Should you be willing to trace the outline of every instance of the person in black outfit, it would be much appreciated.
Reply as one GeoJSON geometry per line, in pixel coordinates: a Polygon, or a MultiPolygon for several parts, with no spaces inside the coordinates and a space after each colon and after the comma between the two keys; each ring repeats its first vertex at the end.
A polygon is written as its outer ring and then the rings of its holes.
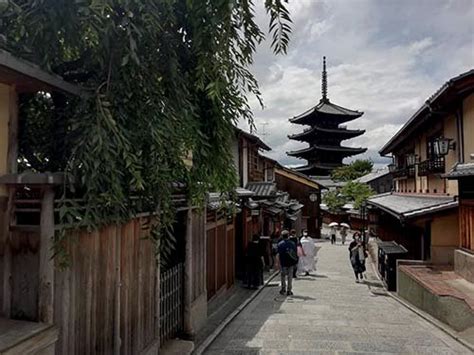
{"type": "MultiPolygon", "coordinates": [[[[290,235],[289,240],[293,242],[295,245],[297,249],[299,245],[300,247],[301,245],[299,239],[296,234],[296,230],[294,229],[293,228],[290,232],[290,235]]],[[[293,278],[297,278],[297,267],[294,267],[293,270],[293,278]]],[[[296,265],[298,265],[299,257],[297,257],[296,265]]]]}
{"type": "Polygon", "coordinates": [[[260,237],[257,234],[253,235],[252,240],[248,245],[247,252],[247,286],[250,288],[255,289],[262,284],[263,274],[263,260],[262,262],[263,255],[261,247],[259,244],[260,237]]]}

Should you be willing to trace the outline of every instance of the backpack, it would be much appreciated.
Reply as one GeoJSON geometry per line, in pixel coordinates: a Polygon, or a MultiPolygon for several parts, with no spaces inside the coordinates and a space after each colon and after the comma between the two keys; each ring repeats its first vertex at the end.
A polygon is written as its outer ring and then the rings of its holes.
{"type": "Polygon", "coordinates": [[[282,259],[284,259],[292,266],[297,264],[298,262],[298,258],[297,251],[296,251],[286,242],[285,248],[283,252],[282,259]]]}

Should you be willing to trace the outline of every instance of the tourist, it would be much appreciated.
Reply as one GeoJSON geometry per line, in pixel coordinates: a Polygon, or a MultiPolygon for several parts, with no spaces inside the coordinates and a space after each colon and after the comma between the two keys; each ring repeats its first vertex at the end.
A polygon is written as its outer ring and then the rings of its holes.
{"type": "Polygon", "coordinates": [[[287,230],[283,230],[281,234],[282,239],[278,245],[278,252],[280,264],[281,276],[281,287],[280,294],[293,295],[292,290],[292,285],[293,271],[298,262],[297,253],[297,248],[295,243],[289,240],[289,233],[287,230]]]}
{"type": "Polygon", "coordinates": [[[342,227],[342,230],[341,228],[340,233],[342,245],[344,245],[347,237],[347,229],[346,227],[342,227]]]}
{"type": "Polygon", "coordinates": [[[363,280],[363,274],[366,270],[365,263],[365,259],[367,255],[365,249],[364,245],[361,239],[361,236],[359,232],[355,232],[353,236],[354,240],[350,243],[349,248],[349,252],[351,264],[353,268],[356,279],[356,283],[363,280]]]}
{"type": "Polygon", "coordinates": [[[331,239],[331,244],[335,244],[336,242],[336,235],[337,231],[336,226],[332,226],[331,229],[331,236],[330,241],[331,239]]]}
{"type": "MultiPolygon", "coordinates": [[[[291,229],[290,234],[289,240],[295,244],[297,249],[297,256],[298,258],[297,263],[296,265],[298,265],[299,258],[302,253],[301,243],[300,242],[297,236],[296,231],[295,229],[291,229]]],[[[294,270],[293,271],[293,278],[297,278],[297,266],[295,266],[294,270]]]]}
{"type": "Polygon", "coordinates": [[[263,255],[261,247],[259,244],[260,237],[256,234],[252,236],[252,241],[248,244],[247,251],[247,284],[248,288],[255,289],[262,284],[263,274],[263,255]]]}
{"type": "Polygon", "coordinates": [[[303,235],[300,241],[304,255],[304,256],[300,258],[300,272],[305,274],[307,276],[313,271],[315,270],[315,259],[316,247],[314,241],[308,234],[306,230],[304,230],[303,235]]]}

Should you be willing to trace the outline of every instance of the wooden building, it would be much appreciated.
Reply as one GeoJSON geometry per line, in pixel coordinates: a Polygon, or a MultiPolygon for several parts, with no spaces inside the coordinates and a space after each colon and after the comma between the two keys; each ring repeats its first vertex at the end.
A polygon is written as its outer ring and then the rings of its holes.
{"type": "MultiPolygon", "coordinates": [[[[462,162],[458,164],[447,175],[447,179],[458,180],[459,198],[459,237],[460,241],[459,248],[455,250],[454,259],[454,270],[465,279],[474,283],[474,161],[474,149],[465,153],[464,161],[470,158],[469,162],[462,162]]],[[[471,120],[474,120],[474,109],[471,113],[471,120]]]]}
{"type": "Polygon", "coordinates": [[[313,180],[303,174],[287,168],[279,166],[275,171],[275,177],[276,185],[279,190],[286,191],[291,197],[303,205],[302,210],[302,219],[300,229],[307,229],[310,236],[314,238],[320,238],[322,222],[322,217],[320,212],[321,192],[321,186],[313,180]]]}
{"type": "Polygon", "coordinates": [[[456,164],[464,162],[469,158],[468,153],[474,151],[474,69],[450,80],[425,102],[400,130],[380,151],[381,155],[393,155],[394,163],[391,168],[395,183],[393,192],[377,195],[369,199],[368,203],[373,206],[372,212],[377,218],[377,235],[384,240],[394,240],[405,246],[411,257],[435,263],[452,265],[454,261],[454,250],[460,247],[458,208],[458,184],[456,180],[448,180],[445,176],[456,164]]]}
{"type": "Polygon", "coordinates": [[[342,160],[347,157],[360,154],[366,151],[366,148],[354,148],[346,146],[340,146],[342,141],[362,135],[366,131],[362,130],[350,130],[341,124],[354,120],[363,115],[363,112],[351,110],[334,104],[330,102],[327,96],[327,83],[326,62],[324,56],[323,61],[322,86],[322,98],[318,104],[305,112],[291,119],[290,122],[311,127],[300,133],[288,136],[287,138],[303,142],[308,143],[310,147],[286,153],[291,156],[307,160],[307,165],[295,168],[296,171],[313,176],[329,176],[332,170],[343,165],[342,160]]]}
{"type": "Polygon", "coordinates": [[[390,192],[393,190],[393,177],[391,173],[388,168],[384,168],[372,172],[365,175],[355,180],[358,182],[366,184],[371,187],[376,194],[380,194],[390,192]]]}
{"type": "Polygon", "coordinates": [[[12,353],[70,354],[103,353],[135,354],[156,352],[163,342],[183,332],[193,335],[203,324],[207,313],[206,246],[206,215],[188,204],[184,194],[178,190],[174,197],[179,221],[174,231],[179,241],[174,262],[161,270],[153,242],[146,238],[146,228],[155,218],[152,214],[143,213],[122,224],[108,225],[92,232],[80,229],[67,229],[64,247],[70,258],[70,267],[62,270],[53,256],[52,239],[56,230],[63,227],[58,224],[57,213],[56,187],[64,182],[62,172],[43,173],[29,172],[19,173],[17,169],[18,147],[18,126],[22,118],[18,116],[18,95],[27,92],[60,92],[65,95],[88,95],[84,91],[4,51],[0,51],[0,285],[0,353],[7,349],[12,353]]]}

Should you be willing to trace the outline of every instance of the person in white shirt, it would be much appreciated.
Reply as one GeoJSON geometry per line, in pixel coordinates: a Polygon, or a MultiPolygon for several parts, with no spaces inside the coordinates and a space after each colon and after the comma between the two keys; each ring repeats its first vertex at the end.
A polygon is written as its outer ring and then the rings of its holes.
{"type": "Polygon", "coordinates": [[[314,241],[308,234],[304,229],[302,238],[300,240],[301,244],[304,254],[304,256],[300,258],[300,267],[301,273],[307,275],[316,269],[315,263],[316,247],[314,241]]]}

